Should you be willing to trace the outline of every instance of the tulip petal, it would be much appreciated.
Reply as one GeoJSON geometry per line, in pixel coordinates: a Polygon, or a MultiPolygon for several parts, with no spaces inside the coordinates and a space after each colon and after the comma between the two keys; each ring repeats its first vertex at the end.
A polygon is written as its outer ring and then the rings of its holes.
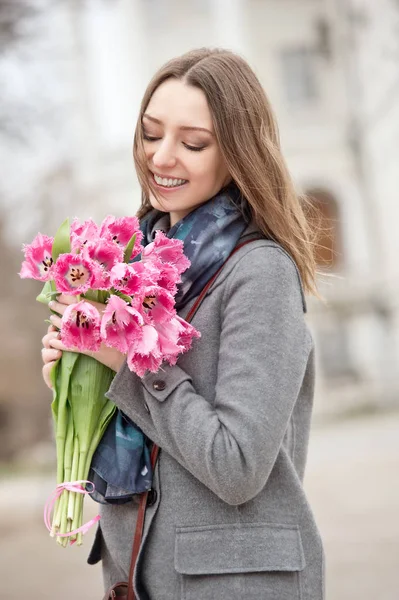
{"type": "Polygon", "coordinates": [[[124,249],[135,233],[136,235],[135,243],[131,255],[131,259],[140,254],[142,250],[141,241],[143,237],[143,234],[140,229],[139,221],[137,217],[128,217],[116,218],[109,214],[104,220],[100,228],[100,237],[107,237],[124,249]]]}
{"type": "Polygon", "coordinates": [[[102,274],[99,266],[96,262],[89,259],[85,259],[81,254],[61,254],[58,259],[55,265],[53,274],[56,285],[58,291],[74,295],[84,294],[88,289],[97,289],[102,280],[102,274]]]}
{"type": "Polygon", "coordinates": [[[100,327],[100,315],[97,309],[91,304],[83,300],[79,302],[69,305],[66,309],[62,317],[61,332],[61,338],[65,346],[72,349],[76,348],[82,351],[86,350],[93,351],[99,350],[101,344],[100,327]]]}
{"type": "Polygon", "coordinates": [[[143,260],[158,258],[164,262],[172,264],[175,267],[179,274],[185,271],[191,264],[188,258],[185,256],[183,251],[184,247],[183,241],[173,238],[168,238],[162,231],[158,230],[156,233],[154,241],[145,247],[142,253],[143,260]]]}
{"type": "Polygon", "coordinates": [[[31,244],[23,246],[23,251],[25,256],[25,260],[22,264],[20,273],[19,274],[21,278],[30,278],[41,281],[48,281],[52,279],[54,266],[52,255],[52,249],[54,238],[43,235],[39,232],[31,244]]]}
{"type": "Polygon", "coordinates": [[[141,314],[122,299],[113,294],[108,300],[101,322],[101,336],[105,344],[108,346],[116,348],[123,353],[127,353],[129,349],[132,345],[136,345],[143,335],[143,318],[141,314]]]}

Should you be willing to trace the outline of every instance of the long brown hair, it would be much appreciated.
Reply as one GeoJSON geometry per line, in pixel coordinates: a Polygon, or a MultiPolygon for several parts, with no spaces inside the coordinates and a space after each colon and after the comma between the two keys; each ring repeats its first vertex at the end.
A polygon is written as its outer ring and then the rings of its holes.
{"type": "Polygon", "coordinates": [[[232,178],[249,205],[252,218],[259,230],[269,238],[277,242],[291,255],[298,267],[305,291],[320,298],[316,284],[315,240],[317,232],[311,221],[311,204],[303,197],[298,197],[281,152],[278,129],[271,105],[257,77],[244,59],[228,50],[203,48],[191,51],[166,63],[154,76],[147,87],[142,101],[134,139],[133,153],[137,174],[142,190],[142,202],[137,214],[140,219],[151,209],[150,190],[156,195],[149,177],[149,171],[143,145],[142,117],[155,90],[167,79],[172,77],[182,80],[187,84],[199,88],[204,92],[211,112],[216,138],[232,178]]]}

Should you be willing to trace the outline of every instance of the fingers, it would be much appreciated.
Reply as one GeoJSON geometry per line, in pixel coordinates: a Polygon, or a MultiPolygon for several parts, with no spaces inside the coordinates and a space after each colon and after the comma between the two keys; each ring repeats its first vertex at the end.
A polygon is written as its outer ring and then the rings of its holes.
{"type": "Polygon", "coordinates": [[[56,361],[62,357],[62,351],[67,350],[61,341],[59,331],[61,327],[62,320],[60,315],[63,315],[68,305],[78,302],[77,297],[64,294],[60,294],[57,298],[57,300],[52,300],[49,304],[50,309],[59,314],[53,314],[50,316],[51,324],[48,328],[47,333],[42,339],[43,348],[41,352],[44,365],[42,369],[42,376],[47,386],[52,389],[50,374],[56,361]]]}
{"type": "Polygon", "coordinates": [[[67,307],[67,305],[54,300],[51,300],[48,305],[51,310],[60,315],[63,315],[67,307]]]}
{"type": "Polygon", "coordinates": [[[41,351],[42,355],[42,359],[45,364],[52,362],[61,358],[62,352],[70,349],[65,347],[65,346],[60,338],[60,333],[56,330],[52,330],[47,333],[42,339],[43,347],[41,351]]]}
{"type": "MultiPolygon", "coordinates": [[[[60,294],[57,298],[57,300],[53,300],[49,302],[49,308],[53,311],[61,315],[63,315],[68,305],[73,304],[78,302],[78,299],[74,296],[60,294]]],[[[105,304],[83,298],[87,302],[96,307],[100,314],[102,314],[106,308],[105,304]]]]}
{"type": "Polygon", "coordinates": [[[42,375],[45,382],[47,386],[51,389],[53,389],[50,376],[51,371],[54,366],[54,362],[50,362],[46,364],[45,364],[42,369],[42,375]]]}
{"type": "Polygon", "coordinates": [[[55,300],[51,300],[48,305],[51,310],[57,313],[62,315],[67,307],[67,306],[78,302],[77,296],[68,295],[64,294],[59,294],[55,300]]]}
{"type": "Polygon", "coordinates": [[[51,340],[50,341],[50,348],[53,349],[61,351],[75,351],[75,349],[70,347],[66,347],[63,343],[61,339],[59,337],[51,340]]]}
{"type": "Polygon", "coordinates": [[[56,329],[52,326],[51,325],[48,329],[48,333],[42,338],[42,343],[43,347],[48,349],[51,345],[50,342],[54,339],[59,339],[59,333],[57,329],[56,329]]]}
{"type": "Polygon", "coordinates": [[[61,329],[62,321],[61,317],[57,315],[53,314],[49,317],[53,326],[56,330],[60,330],[61,329]]]}
{"type": "Polygon", "coordinates": [[[42,348],[41,355],[42,353],[42,359],[45,365],[49,364],[47,363],[52,363],[62,357],[62,353],[60,350],[52,348],[42,348]]]}
{"type": "Polygon", "coordinates": [[[76,296],[64,294],[61,294],[57,296],[57,302],[63,304],[68,305],[79,302],[78,301],[78,299],[76,296]]]}

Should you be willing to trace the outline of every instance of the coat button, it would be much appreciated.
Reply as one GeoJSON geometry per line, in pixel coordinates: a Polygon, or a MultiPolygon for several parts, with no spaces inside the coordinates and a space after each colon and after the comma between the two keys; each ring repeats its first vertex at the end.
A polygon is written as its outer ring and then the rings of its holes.
{"type": "Polygon", "coordinates": [[[157,499],[157,491],[153,488],[152,488],[148,491],[147,502],[147,506],[152,506],[156,503],[157,499]]]}
{"type": "Polygon", "coordinates": [[[166,387],[166,382],[163,380],[155,380],[153,383],[153,388],[157,391],[161,391],[165,389],[166,387]]]}

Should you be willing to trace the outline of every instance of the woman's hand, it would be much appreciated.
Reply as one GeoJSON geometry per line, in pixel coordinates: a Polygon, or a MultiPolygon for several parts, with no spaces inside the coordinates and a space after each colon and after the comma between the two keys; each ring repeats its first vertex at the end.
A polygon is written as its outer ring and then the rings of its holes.
{"type": "MultiPolygon", "coordinates": [[[[58,315],[63,315],[67,306],[77,302],[76,297],[60,294],[55,301],[50,302],[49,306],[57,315],[51,314],[50,319],[52,324],[49,326],[47,334],[42,339],[43,346],[42,353],[42,357],[44,364],[42,371],[44,380],[47,386],[52,389],[50,374],[56,360],[60,358],[63,351],[73,351],[80,352],[86,355],[94,358],[106,366],[117,372],[124,363],[126,356],[122,353],[115,349],[102,344],[99,351],[95,352],[87,351],[83,352],[73,348],[66,348],[63,343],[60,337],[59,330],[61,327],[61,317],[58,315]]],[[[96,302],[88,301],[99,310],[100,314],[104,311],[106,305],[96,302]]]]}
{"type": "Polygon", "coordinates": [[[42,351],[42,358],[44,365],[42,369],[42,373],[45,383],[51,389],[53,388],[50,377],[50,373],[56,361],[61,358],[62,352],[58,350],[51,346],[51,342],[54,340],[60,340],[60,335],[58,331],[54,326],[50,325],[48,329],[47,334],[43,337],[42,342],[43,346],[42,351]]]}

